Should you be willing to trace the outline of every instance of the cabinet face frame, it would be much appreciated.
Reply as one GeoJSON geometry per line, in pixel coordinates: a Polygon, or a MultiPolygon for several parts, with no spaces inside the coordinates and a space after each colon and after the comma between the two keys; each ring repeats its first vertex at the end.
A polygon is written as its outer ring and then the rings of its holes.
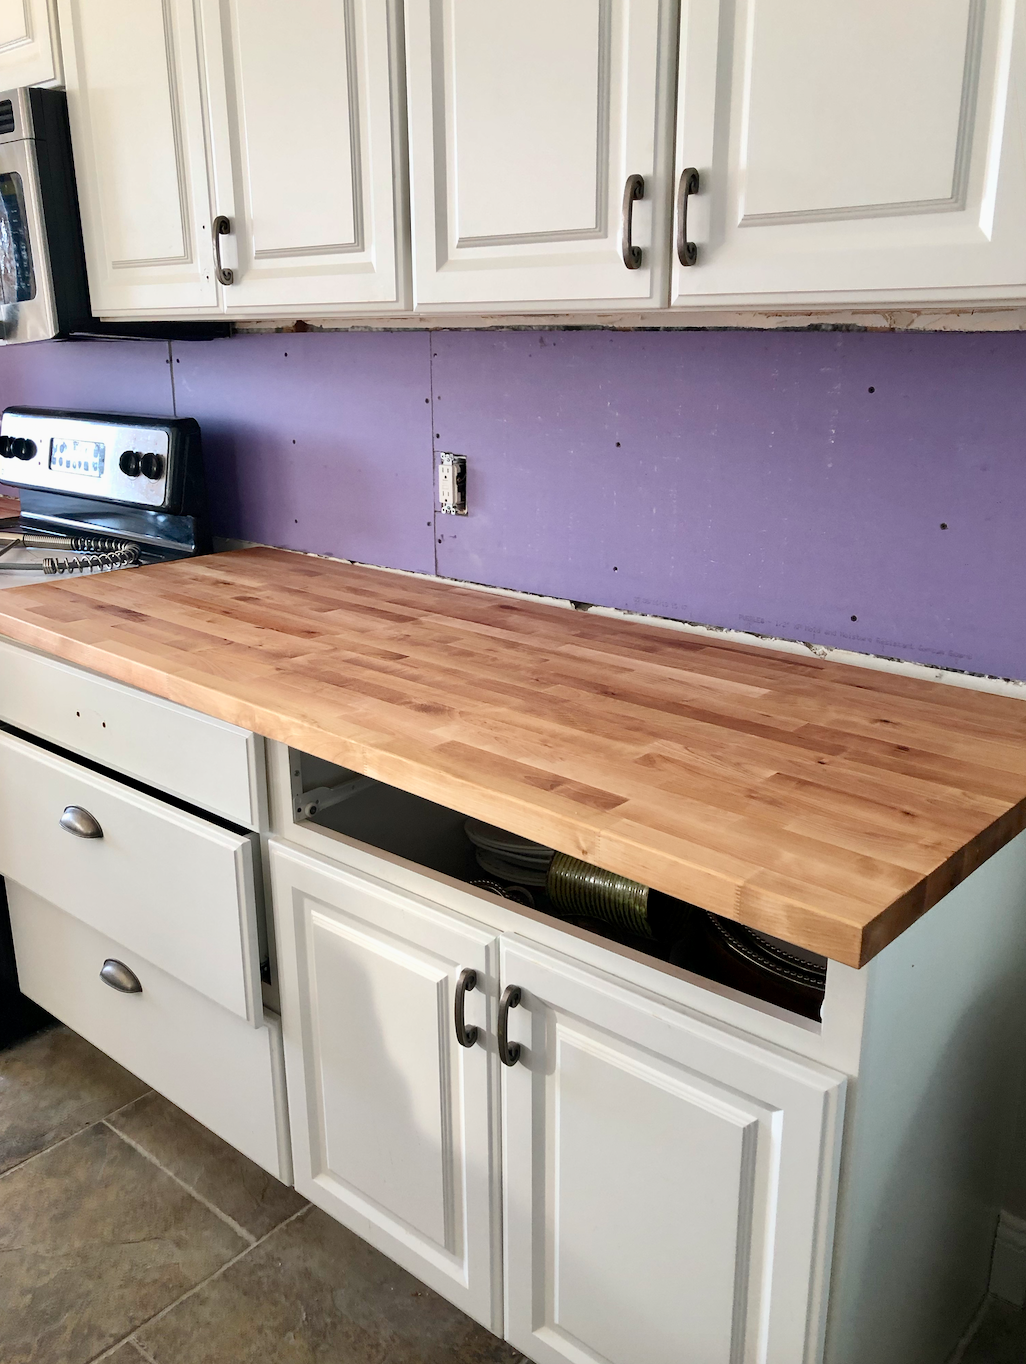
{"type": "Polygon", "coordinates": [[[731,1364],[765,1359],[812,1363],[822,1357],[846,1079],[668,1007],[509,934],[501,942],[502,985],[522,987],[522,1005],[510,1013],[510,1037],[523,1046],[519,1062],[503,1069],[503,1163],[506,1338],[539,1364],[626,1364],[648,1323],[652,1329],[640,1352],[661,1364],[689,1355],[731,1364]],[[658,1296],[667,1317],[654,1321],[651,1287],[639,1265],[637,1283],[630,1280],[637,1258],[655,1275],[666,1256],[685,1273],[689,1253],[695,1280],[688,1327],[676,1314],[685,1310],[669,1290],[658,1296]],[[636,1165],[626,1162],[623,1123],[602,1124],[604,1095],[615,1093],[619,1078],[621,1106],[633,1091],[637,1111],[656,1115],[636,1165]],[[635,1309],[634,1343],[624,1341],[617,1309],[600,1328],[601,1342],[574,1334],[574,1319],[586,1331],[614,1290],[635,1309]],[[625,1259],[609,1256],[609,1282],[596,1284],[591,1235],[602,1237],[603,1217],[607,1241],[620,1229],[625,1259]],[[687,1151],[676,1146],[673,1134],[694,1140],[704,1163],[717,1166],[716,1188],[687,1177],[687,1151]],[[691,1206],[695,1222],[663,1217],[664,1244],[659,1243],[661,1188],[666,1206],[691,1206]],[[703,1246],[688,1246],[686,1227],[703,1228],[703,1246]],[[681,1178],[672,1179],[675,1159],[681,1162],[681,1178]],[[717,1262],[703,1266],[706,1250],[717,1262]]]}
{"type": "Polygon", "coordinates": [[[498,1335],[502,1333],[501,1292],[498,1070],[494,1023],[499,951],[493,934],[441,906],[272,840],[270,854],[296,1188],[303,1194],[498,1335]],[[480,1028],[476,1043],[467,1049],[456,1044],[453,1014],[455,983],[464,967],[477,970],[477,986],[465,999],[465,1021],[480,1028]],[[380,1153],[365,1126],[346,1115],[376,1107],[406,1143],[406,1158],[382,1140],[380,1153]],[[405,1009],[407,1022],[419,1020],[420,1032],[397,1033],[405,1009]],[[407,983],[383,1001],[382,986],[407,983]],[[414,1190],[409,1179],[419,1171],[425,1178],[414,1190]],[[367,1073],[368,1056],[376,1063],[374,1075],[367,1073]]]}
{"type": "MultiPolygon", "coordinates": [[[[267,102],[267,84],[277,85],[276,97],[283,102],[310,77],[300,71],[280,71],[281,52],[260,51],[261,42],[273,45],[274,31],[254,37],[258,16],[240,13],[244,0],[198,0],[201,22],[214,211],[228,217],[232,231],[221,239],[224,263],[232,268],[235,280],[221,289],[222,307],[229,316],[262,316],[270,312],[325,309],[333,312],[408,306],[408,210],[406,190],[406,114],[403,27],[400,0],[303,0],[309,23],[316,28],[319,11],[344,47],[338,77],[349,124],[345,134],[352,177],[349,201],[352,221],[334,245],[302,240],[303,223],[293,220],[299,240],[262,245],[258,198],[289,193],[288,181],[274,187],[260,183],[261,171],[254,151],[257,138],[269,147],[267,122],[248,138],[247,113],[256,121],[267,102]],[[252,87],[252,100],[246,100],[247,79],[252,87]]],[[[270,130],[281,139],[272,160],[288,164],[290,147],[328,138],[335,129],[331,108],[324,106],[320,120],[309,119],[299,128],[270,130]]],[[[287,23],[296,19],[290,9],[269,5],[287,23]]],[[[327,79],[307,87],[331,95],[327,79]]]]}
{"type": "MultiPolygon", "coordinates": [[[[596,148],[594,222],[570,227],[531,229],[529,209],[517,210],[524,223],[505,230],[486,223],[488,195],[463,211],[481,219],[475,232],[460,235],[460,136],[469,138],[469,154],[482,161],[482,150],[473,146],[472,89],[464,134],[458,130],[457,87],[475,75],[473,57],[461,65],[457,56],[458,24],[466,21],[466,0],[407,0],[407,68],[410,109],[410,154],[415,306],[420,312],[502,308],[504,312],[547,311],[563,302],[578,309],[663,306],[666,300],[672,110],[676,49],[676,0],[593,0],[594,38],[598,55],[594,95],[599,140],[596,148]],[[635,204],[633,240],[643,251],[641,268],[627,270],[621,255],[621,224],[626,177],[637,173],[645,178],[644,198],[635,204]]],[[[546,27],[520,8],[513,10],[528,34],[546,27]]],[[[534,153],[528,129],[517,155],[528,165],[534,153]]],[[[501,184],[501,166],[492,175],[501,184]]],[[[536,147],[545,132],[532,136],[536,147]]],[[[524,102],[532,96],[525,82],[524,102]]]]}
{"type": "MultiPolygon", "coordinates": [[[[97,316],[153,313],[205,315],[220,306],[214,275],[210,192],[207,175],[207,141],[197,46],[198,36],[192,0],[139,0],[133,9],[150,42],[155,69],[147,71],[134,44],[143,31],[121,33],[118,17],[110,12],[110,0],[58,0],[69,108],[92,309],[97,316]],[[148,227],[177,216],[177,227],[149,253],[140,245],[133,255],[119,249],[126,204],[136,201],[138,215],[149,215],[148,227]],[[88,63],[105,49],[116,32],[127,50],[104,57],[107,67],[125,72],[121,119],[109,112],[110,94],[100,79],[92,89],[88,63]],[[141,112],[134,122],[124,116],[124,103],[140,85],[150,91],[154,102],[149,113],[159,114],[164,124],[166,159],[153,155],[149,116],[141,112]],[[143,165],[156,166],[160,187],[175,208],[164,217],[149,198],[137,170],[143,165]],[[135,142],[125,149],[134,160],[110,171],[118,149],[104,138],[104,119],[121,138],[135,142]],[[91,58],[87,31],[92,28],[91,58]]],[[[139,216],[134,227],[138,235],[144,217],[139,216]]]]}
{"type": "MultiPolygon", "coordinates": [[[[868,306],[904,302],[955,306],[962,301],[1022,301],[1026,296],[1026,241],[1020,228],[1026,217],[1026,17],[1022,0],[962,0],[951,33],[965,20],[965,50],[960,92],[952,87],[950,113],[957,126],[951,164],[950,199],[929,200],[914,192],[907,214],[898,201],[838,208],[746,214],[747,160],[754,142],[755,98],[772,101],[772,83],[755,64],[760,58],[758,23],[770,0],[682,0],[674,191],[686,166],[699,169],[702,190],[688,205],[688,236],[698,247],[698,264],[683,268],[674,249],[670,307],[702,309],[785,305],[813,310],[828,305],[868,306]]],[[[851,10],[871,26],[878,7],[875,3],[851,10]]],[[[787,185],[787,166],[782,159],[780,180],[787,185]]]]}

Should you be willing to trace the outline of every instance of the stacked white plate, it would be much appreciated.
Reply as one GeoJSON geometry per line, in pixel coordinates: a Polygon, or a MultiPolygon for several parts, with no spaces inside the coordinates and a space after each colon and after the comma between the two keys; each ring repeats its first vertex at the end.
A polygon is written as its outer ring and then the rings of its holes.
{"type": "Polygon", "coordinates": [[[475,848],[477,863],[491,875],[519,885],[540,887],[545,885],[548,869],[554,855],[554,849],[474,819],[468,819],[465,824],[466,835],[475,848]]]}

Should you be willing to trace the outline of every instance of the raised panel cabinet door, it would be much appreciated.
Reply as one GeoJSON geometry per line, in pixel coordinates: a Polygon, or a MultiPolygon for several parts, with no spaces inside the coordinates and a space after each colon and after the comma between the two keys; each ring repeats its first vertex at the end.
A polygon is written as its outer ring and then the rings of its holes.
{"type": "Polygon", "coordinates": [[[56,13],[53,0],[0,0],[0,90],[59,81],[61,76],[59,47],[56,31],[56,13]]]}
{"type": "Polygon", "coordinates": [[[503,1067],[504,1241],[507,1340],[537,1364],[679,1364],[686,1359],[708,1364],[811,1364],[821,1353],[844,1083],[843,1077],[698,1018],[511,936],[503,937],[500,955],[503,990],[519,986],[522,1002],[508,1013],[508,1036],[523,1048],[515,1064],[503,1067]]]}
{"type": "Polygon", "coordinates": [[[488,1328],[501,1332],[497,1081],[493,1026],[497,973],[496,937],[453,913],[376,880],[271,841],[271,860],[296,1188],[488,1328]],[[476,987],[465,994],[465,1021],[479,1030],[473,1046],[460,1046],[455,1033],[455,995],[462,971],[476,971],[476,987]]]}
{"type": "Polygon", "coordinates": [[[58,0],[73,144],[92,307],[99,316],[217,309],[219,296],[214,276],[210,202],[196,26],[191,0],[58,0]]]}
{"type": "Polygon", "coordinates": [[[232,232],[224,241],[225,260],[232,253],[233,282],[223,291],[227,312],[406,303],[398,233],[405,220],[405,187],[396,180],[403,163],[405,92],[402,81],[402,26],[397,0],[264,0],[202,0],[211,99],[217,210],[229,217],[232,232]]]}
{"type": "Polygon", "coordinates": [[[677,305],[928,302],[1023,299],[1026,293],[1026,45],[1022,0],[837,0],[684,0],[681,19],[677,152],[677,205],[672,302],[677,305]],[[687,197],[686,232],[679,182],[689,166],[699,171],[699,191],[687,197]],[[695,264],[681,265],[680,237],[695,243],[695,264]]]}
{"type": "Polygon", "coordinates": [[[671,130],[676,0],[521,0],[515,5],[487,5],[475,0],[406,0],[406,22],[415,300],[417,307],[474,310],[500,304],[517,310],[544,311],[563,303],[585,308],[627,303],[636,308],[665,304],[671,130]],[[630,198],[625,193],[632,176],[643,179],[643,198],[630,198]],[[630,217],[629,245],[624,220],[630,217]]]}

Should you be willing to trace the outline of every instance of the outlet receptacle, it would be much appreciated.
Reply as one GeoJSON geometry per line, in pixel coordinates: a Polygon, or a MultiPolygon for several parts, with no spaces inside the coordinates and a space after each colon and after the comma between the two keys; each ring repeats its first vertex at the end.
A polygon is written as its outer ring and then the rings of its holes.
{"type": "Polygon", "coordinates": [[[439,505],[442,513],[452,515],[467,515],[467,461],[465,456],[448,452],[439,452],[438,460],[439,505]]]}

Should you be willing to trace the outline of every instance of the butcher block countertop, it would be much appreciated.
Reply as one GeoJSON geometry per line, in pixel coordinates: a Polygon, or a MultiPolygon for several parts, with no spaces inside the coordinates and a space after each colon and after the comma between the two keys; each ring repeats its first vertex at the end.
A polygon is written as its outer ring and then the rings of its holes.
{"type": "Polygon", "coordinates": [[[1026,825],[1026,704],[1015,699],[733,643],[278,550],[254,549],[0,591],[0,634],[512,830],[855,967],[870,959],[1026,825]]]}

